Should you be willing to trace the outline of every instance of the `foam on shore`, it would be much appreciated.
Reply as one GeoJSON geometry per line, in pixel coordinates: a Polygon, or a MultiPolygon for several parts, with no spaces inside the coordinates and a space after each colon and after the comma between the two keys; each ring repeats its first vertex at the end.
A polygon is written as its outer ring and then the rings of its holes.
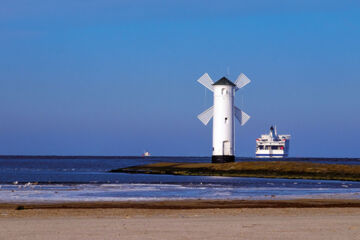
{"type": "Polygon", "coordinates": [[[360,199],[360,188],[348,187],[352,182],[344,183],[338,187],[330,187],[322,186],[321,181],[314,187],[298,187],[298,184],[293,184],[294,187],[275,186],[270,184],[265,187],[252,187],[231,185],[201,184],[107,184],[73,184],[69,185],[63,184],[13,185],[7,184],[0,187],[0,203],[4,203],[59,202],[92,202],[97,201],[101,202],[112,201],[122,202],[131,201],[152,201],[185,200],[283,200],[306,199],[360,199]]]}

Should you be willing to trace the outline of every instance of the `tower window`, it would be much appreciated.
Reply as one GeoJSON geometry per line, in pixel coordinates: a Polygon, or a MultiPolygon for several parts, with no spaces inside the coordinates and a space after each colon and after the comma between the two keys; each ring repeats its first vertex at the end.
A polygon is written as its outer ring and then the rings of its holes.
{"type": "Polygon", "coordinates": [[[228,94],[228,90],[227,92],[226,88],[222,88],[222,92],[221,90],[222,94],[223,95],[228,94]]]}
{"type": "Polygon", "coordinates": [[[225,121],[226,124],[228,120],[228,119],[226,116],[225,121]]]}

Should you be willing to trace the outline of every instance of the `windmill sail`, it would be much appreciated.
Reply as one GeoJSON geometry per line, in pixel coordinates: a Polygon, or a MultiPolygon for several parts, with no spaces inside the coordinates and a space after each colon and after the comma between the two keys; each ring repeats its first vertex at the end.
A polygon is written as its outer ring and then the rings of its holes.
{"type": "Polygon", "coordinates": [[[213,116],[213,106],[209,108],[202,113],[197,116],[200,121],[205,125],[207,125],[213,116]]]}
{"type": "Polygon", "coordinates": [[[236,90],[237,90],[245,86],[252,81],[244,74],[242,72],[238,77],[236,81],[235,80],[236,90]]]}
{"type": "Polygon", "coordinates": [[[208,74],[209,73],[206,73],[202,75],[197,81],[207,88],[211,91],[213,91],[213,87],[212,84],[214,83],[208,74]]]}
{"type": "Polygon", "coordinates": [[[236,107],[234,107],[235,117],[237,118],[241,125],[242,127],[250,118],[250,116],[238,108],[236,107]]]}

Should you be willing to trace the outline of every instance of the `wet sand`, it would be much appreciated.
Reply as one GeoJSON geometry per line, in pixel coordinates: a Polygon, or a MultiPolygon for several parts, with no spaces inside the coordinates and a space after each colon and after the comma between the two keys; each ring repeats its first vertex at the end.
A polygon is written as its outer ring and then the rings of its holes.
{"type": "Polygon", "coordinates": [[[267,201],[190,201],[138,202],[111,202],[40,204],[22,204],[25,210],[15,210],[20,204],[0,204],[0,239],[121,239],[205,239],[209,240],[216,239],[360,239],[360,213],[359,200],[307,200],[267,201]]]}

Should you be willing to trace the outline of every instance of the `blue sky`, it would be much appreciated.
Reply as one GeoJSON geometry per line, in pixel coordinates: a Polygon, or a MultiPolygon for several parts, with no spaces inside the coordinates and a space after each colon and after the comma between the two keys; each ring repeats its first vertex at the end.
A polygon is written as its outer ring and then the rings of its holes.
{"type": "Polygon", "coordinates": [[[277,124],[279,132],[292,135],[291,156],[342,157],[359,157],[360,87],[360,3],[356,1],[264,1],[154,1],[136,0],[126,1],[75,0],[69,1],[31,0],[5,1],[0,5],[0,154],[115,155],[140,155],[145,149],[156,155],[194,155],[209,156],[211,152],[211,124],[205,127],[195,116],[212,105],[212,95],[195,81],[206,71],[215,81],[230,72],[229,78],[233,80],[243,71],[252,81],[236,97],[235,103],[252,117],[244,127],[236,126],[236,155],[241,156],[254,156],[256,138],[267,131],[271,124],[277,124]]]}

